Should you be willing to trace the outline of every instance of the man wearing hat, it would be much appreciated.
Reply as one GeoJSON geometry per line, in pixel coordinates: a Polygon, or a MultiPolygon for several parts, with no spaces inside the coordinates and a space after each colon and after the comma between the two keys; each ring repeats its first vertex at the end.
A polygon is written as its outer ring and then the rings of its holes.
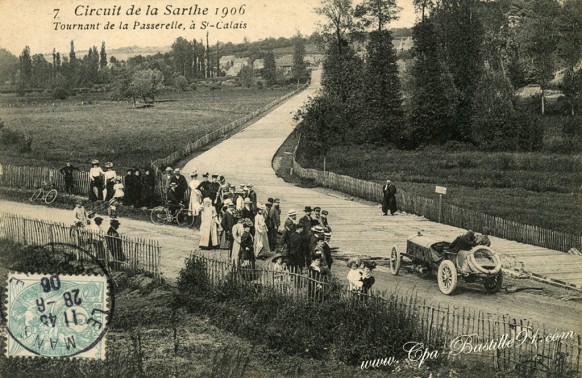
{"type": "Polygon", "coordinates": [[[111,219],[109,223],[110,226],[105,237],[107,247],[112,257],[112,267],[115,269],[119,269],[121,265],[126,259],[122,249],[122,240],[117,230],[119,229],[120,223],[117,219],[111,219]]]}
{"type": "Polygon", "coordinates": [[[133,167],[127,170],[124,180],[125,184],[125,189],[124,204],[128,206],[133,206],[137,203],[136,191],[137,193],[136,186],[137,188],[133,167]]]}
{"type": "Polygon", "coordinates": [[[382,211],[384,216],[386,216],[389,210],[392,216],[396,211],[396,200],[395,196],[396,192],[396,188],[394,184],[387,178],[386,183],[383,187],[383,192],[382,211]]]}
{"type": "Polygon", "coordinates": [[[286,244],[288,247],[289,239],[290,235],[295,231],[296,219],[296,210],[291,208],[288,212],[288,217],[285,222],[283,231],[281,239],[281,246],[283,251],[285,251],[286,247],[285,248],[286,244]]]}
{"type": "Polygon", "coordinates": [[[322,260],[323,256],[319,251],[309,257],[310,263],[308,267],[308,277],[311,278],[308,282],[308,296],[312,299],[319,301],[323,301],[325,294],[324,286],[320,283],[327,281],[329,276],[329,272],[327,268],[324,264],[322,260]]]}
{"type": "Polygon", "coordinates": [[[188,183],[185,177],[181,174],[181,170],[179,168],[175,168],[177,169],[174,169],[174,173],[171,179],[171,182],[175,182],[177,184],[176,191],[177,194],[180,199],[180,203],[186,200],[186,193],[188,189],[188,183]]]}
{"type": "Polygon", "coordinates": [[[243,267],[247,267],[255,270],[255,264],[256,258],[254,250],[254,239],[251,232],[252,223],[249,219],[245,219],[243,225],[244,231],[241,237],[240,247],[241,251],[242,263],[241,263],[243,267]]]}
{"type": "Polygon", "coordinates": [[[99,166],[99,160],[92,160],[91,163],[92,166],[89,171],[90,183],[90,201],[95,201],[103,198],[100,196],[102,195],[103,185],[102,175],[104,174],[103,170],[99,166]]]}
{"type": "Polygon", "coordinates": [[[79,168],[78,168],[74,166],[69,162],[67,162],[65,167],[62,168],[58,171],[63,175],[64,179],[65,187],[65,191],[70,195],[72,195],[73,181],[73,171],[79,171],[79,168]]]}
{"type": "Polygon", "coordinates": [[[312,233],[311,233],[309,241],[309,255],[313,254],[317,246],[321,242],[323,242],[324,236],[324,231],[322,227],[318,225],[311,228],[312,233]]]}
{"type": "Polygon", "coordinates": [[[248,191],[248,195],[247,195],[251,200],[253,204],[253,208],[256,208],[257,200],[257,195],[255,191],[253,189],[253,185],[251,184],[247,184],[248,191]]]}
{"type": "Polygon", "coordinates": [[[312,227],[317,225],[321,225],[321,217],[320,219],[321,211],[321,207],[314,207],[313,210],[313,216],[311,222],[312,227]]]}
{"type": "Polygon", "coordinates": [[[234,215],[234,204],[229,200],[225,201],[226,209],[223,216],[221,220],[221,226],[223,230],[221,237],[227,242],[223,245],[228,247],[224,249],[231,250],[233,238],[232,237],[232,230],[234,226],[237,222],[234,215]]]}
{"type": "Polygon", "coordinates": [[[170,166],[166,167],[162,176],[162,188],[161,186],[162,196],[164,202],[168,200],[166,198],[168,190],[170,189],[170,184],[173,174],[173,170],[170,166]]]}
{"type": "Polygon", "coordinates": [[[322,253],[329,270],[331,270],[332,262],[333,264],[333,259],[331,253],[331,248],[329,244],[331,237],[331,233],[329,232],[324,232],[324,238],[322,243],[321,244],[322,253]]]}
{"type": "Polygon", "coordinates": [[[213,206],[215,206],[217,213],[220,213],[220,209],[222,206],[222,199],[221,199],[219,194],[221,187],[219,182],[218,181],[218,175],[214,174],[212,176],[212,181],[210,182],[209,189],[209,198],[211,199],[213,206]]]}
{"type": "Polygon", "coordinates": [[[265,204],[265,208],[264,212],[265,216],[265,221],[267,228],[267,236],[269,244],[270,251],[275,251],[276,247],[276,241],[277,229],[274,224],[273,220],[271,217],[271,212],[273,205],[273,199],[269,198],[265,204]]]}
{"type": "Polygon", "coordinates": [[[322,210],[320,219],[322,227],[323,227],[326,232],[332,232],[332,230],[328,222],[328,216],[329,212],[326,210],[322,210]]]}
{"type": "Polygon", "coordinates": [[[170,189],[168,190],[167,197],[167,203],[169,210],[172,215],[175,215],[178,210],[179,210],[181,201],[182,202],[183,197],[179,194],[177,190],[178,184],[175,182],[171,182],[170,185],[170,189]]]}
{"type": "Polygon", "coordinates": [[[289,249],[288,256],[290,261],[290,265],[297,268],[301,268],[305,267],[305,263],[307,258],[307,252],[305,248],[304,235],[303,236],[304,228],[303,224],[299,223],[294,227],[294,231],[290,233],[289,237],[288,248],[289,249]]]}

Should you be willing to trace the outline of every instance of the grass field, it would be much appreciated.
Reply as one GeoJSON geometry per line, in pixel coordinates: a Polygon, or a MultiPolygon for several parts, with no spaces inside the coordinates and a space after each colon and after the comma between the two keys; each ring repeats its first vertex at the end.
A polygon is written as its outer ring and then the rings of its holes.
{"type": "Polygon", "coordinates": [[[32,152],[24,154],[8,149],[0,151],[1,162],[25,165],[38,165],[58,167],[68,160],[84,168],[91,159],[96,158],[102,161],[111,161],[119,167],[144,166],[153,160],[167,155],[204,134],[253,112],[289,92],[289,89],[257,89],[226,88],[216,91],[202,89],[198,91],[172,92],[159,96],[153,108],[134,109],[126,102],[109,101],[105,94],[87,94],[71,97],[64,101],[54,100],[42,95],[33,95],[22,97],[11,95],[0,95],[0,117],[5,123],[6,128],[27,133],[33,137],[32,152]]]}
{"type": "MultiPolygon", "coordinates": [[[[442,201],[477,211],[532,225],[579,234],[582,226],[582,156],[577,154],[537,153],[501,153],[470,151],[453,152],[434,147],[413,151],[405,151],[384,147],[363,145],[359,146],[335,146],[327,158],[327,169],[333,172],[371,181],[382,182],[388,178],[395,182],[398,188],[411,193],[436,199],[435,185],[445,186],[448,190],[442,201]]],[[[323,169],[322,159],[307,161],[300,158],[299,162],[304,167],[323,169]]]]}

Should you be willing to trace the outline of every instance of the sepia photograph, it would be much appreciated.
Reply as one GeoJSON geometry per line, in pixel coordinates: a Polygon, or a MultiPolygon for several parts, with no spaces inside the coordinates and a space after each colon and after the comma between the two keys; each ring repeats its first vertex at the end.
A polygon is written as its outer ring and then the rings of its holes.
{"type": "Polygon", "coordinates": [[[582,374],[582,0],[0,0],[0,377],[294,377],[515,378],[528,377],[575,378],[582,374]]]}

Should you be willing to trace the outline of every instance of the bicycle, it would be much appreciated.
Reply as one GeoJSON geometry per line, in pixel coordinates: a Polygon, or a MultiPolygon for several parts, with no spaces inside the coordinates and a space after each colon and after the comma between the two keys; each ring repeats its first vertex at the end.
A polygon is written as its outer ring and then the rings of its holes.
{"type": "Polygon", "coordinates": [[[180,204],[180,208],[172,215],[168,206],[167,205],[161,206],[156,207],[151,210],[150,217],[152,223],[159,225],[175,222],[182,227],[191,227],[194,223],[194,216],[190,210],[186,208],[184,204],[180,204]]]}
{"type": "Polygon", "coordinates": [[[40,198],[41,202],[43,199],[46,204],[50,204],[54,202],[57,197],[58,193],[52,184],[48,185],[47,183],[43,183],[42,186],[37,189],[32,195],[29,200],[33,202],[40,198]]]}

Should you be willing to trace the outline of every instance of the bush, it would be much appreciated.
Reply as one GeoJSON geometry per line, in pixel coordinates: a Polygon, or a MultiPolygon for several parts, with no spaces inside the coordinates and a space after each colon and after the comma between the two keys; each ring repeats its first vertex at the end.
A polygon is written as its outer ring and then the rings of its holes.
{"type": "Polygon", "coordinates": [[[198,88],[197,84],[194,82],[193,81],[190,85],[190,89],[194,91],[196,91],[198,88]]]}
{"type": "Polygon", "coordinates": [[[264,343],[271,349],[291,355],[300,355],[317,359],[330,358],[352,365],[358,365],[364,360],[393,355],[397,359],[405,357],[402,345],[411,340],[424,340],[418,332],[417,320],[403,308],[397,299],[393,297],[386,300],[372,297],[365,300],[360,297],[340,296],[339,286],[335,286],[323,302],[316,302],[303,298],[296,298],[283,295],[268,287],[257,286],[250,282],[242,280],[241,272],[233,272],[220,284],[213,285],[208,275],[207,264],[189,257],[179,275],[178,284],[180,300],[190,309],[207,313],[216,325],[258,343],[264,343]]]}
{"type": "Polygon", "coordinates": [[[568,117],[562,126],[562,132],[569,137],[582,136],[582,116],[571,116],[573,117],[568,117]]]}

